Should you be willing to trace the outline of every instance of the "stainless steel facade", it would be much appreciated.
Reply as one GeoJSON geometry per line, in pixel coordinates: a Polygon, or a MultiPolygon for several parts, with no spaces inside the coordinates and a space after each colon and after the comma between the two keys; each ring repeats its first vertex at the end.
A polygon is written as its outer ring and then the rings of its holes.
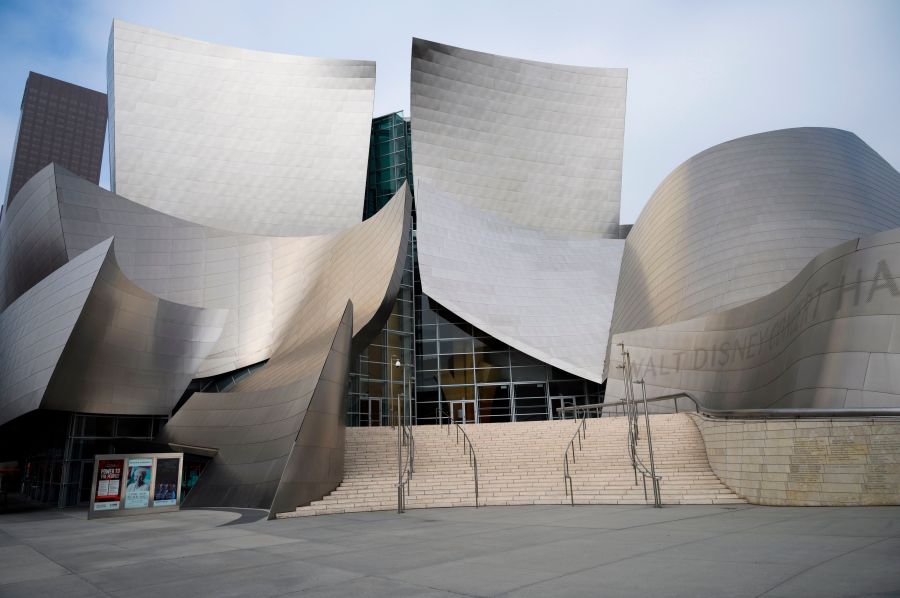
{"type": "MultiPolygon", "coordinates": [[[[614,335],[613,344],[624,343],[635,366],[636,378],[644,379],[648,396],[686,391],[707,407],[716,409],[777,408],[846,408],[897,407],[900,403],[900,228],[841,243],[817,256],[787,284],[768,295],[735,308],[676,323],[614,335]]],[[[616,367],[621,361],[620,348],[613,346],[607,395],[610,399],[623,397],[622,370],[616,367]]]]}
{"type": "Polygon", "coordinates": [[[626,240],[612,324],[612,334],[678,322],[732,307],[768,295],[793,279],[801,269],[821,251],[853,238],[900,226],[900,174],[857,136],[844,130],[819,128],[799,128],[760,133],[714,146],[683,163],[662,182],[646,205],[626,240]]]}
{"type": "Polygon", "coordinates": [[[177,450],[196,451],[198,447],[214,450],[216,454],[187,498],[186,505],[261,508],[270,511],[271,516],[309,503],[324,496],[338,486],[343,477],[345,397],[351,340],[353,305],[348,303],[337,326],[328,334],[320,334],[284,353],[290,382],[270,387],[268,378],[260,375],[250,386],[240,383],[228,393],[196,393],[163,429],[159,439],[177,450]]]}
{"type": "MultiPolygon", "coordinates": [[[[544,418],[552,407],[599,400],[608,337],[627,346],[651,394],[687,390],[711,407],[786,406],[895,406],[900,392],[900,227],[900,174],[853,134],[832,129],[795,129],[759,134],[716,146],[684,163],[664,181],[629,234],[619,219],[626,71],[544,64],[476,52],[416,39],[412,48],[412,141],[418,224],[412,224],[412,194],[406,184],[372,217],[362,221],[374,82],[373,62],[291,57],[206,44],[115,21],[110,37],[109,92],[113,194],[52,163],[24,184],[0,222],[0,426],[41,408],[93,414],[168,416],[180,404],[156,441],[212,458],[187,504],[263,508],[274,514],[320,498],[341,483],[349,371],[380,385],[381,395],[350,391],[359,405],[393,399],[406,378],[418,386],[426,421],[440,421],[443,406],[483,422],[544,418]],[[228,384],[181,397],[191,380],[235,373],[228,384]],[[404,367],[422,364],[415,374],[393,369],[395,347],[404,367]]],[[[409,149],[394,137],[386,152],[403,153],[405,170],[387,171],[380,181],[394,185],[409,175],[409,149]]],[[[623,384],[613,366],[606,392],[618,398],[623,384]]]]}
{"type": "Polygon", "coordinates": [[[386,321],[400,285],[411,221],[411,197],[406,186],[374,217],[338,234],[318,238],[262,238],[223,232],[180,221],[100,189],[52,164],[26,184],[2,225],[3,296],[12,302],[2,313],[4,389],[0,424],[39,407],[91,413],[168,414],[231,322],[239,329],[255,322],[242,321],[238,301],[251,306],[256,286],[279,298],[262,316],[269,319],[272,338],[265,356],[270,361],[226,393],[195,393],[165,429],[161,441],[218,452],[191,499],[194,504],[287,508],[290,501],[313,500],[315,492],[340,481],[347,370],[352,340],[363,347],[386,321]],[[202,293],[200,303],[207,306],[187,306],[156,298],[137,283],[172,293],[178,271],[199,272],[191,284],[206,285],[206,291],[228,283],[227,268],[242,272],[250,284],[234,294],[232,309],[213,308],[202,293]],[[258,420],[257,436],[273,442],[262,457],[257,444],[247,444],[246,424],[259,416],[261,408],[281,401],[281,408],[261,409],[275,419],[258,420]],[[244,424],[237,435],[215,415],[230,400],[244,424]],[[86,289],[82,263],[103,249],[105,268],[100,268],[86,289]],[[135,282],[120,271],[116,259],[122,255],[135,282]],[[241,254],[239,249],[263,247],[261,265],[254,253],[241,254]],[[221,493],[219,474],[227,476],[230,491],[221,493]],[[245,478],[234,477],[236,463],[244,463],[245,478]],[[121,235],[123,248],[113,249],[111,237],[121,235]],[[70,292],[77,298],[55,303],[70,292]],[[292,458],[273,470],[275,460],[292,458]],[[258,478],[263,469],[276,477],[258,478]]]}
{"type": "Polygon", "coordinates": [[[79,255],[28,290],[0,314],[0,425],[37,408],[80,412],[149,415],[169,412],[220,335],[225,319],[225,312],[181,305],[160,299],[137,287],[124,276],[115,261],[112,238],[79,255]]]}
{"type": "Polygon", "coordinates": [[[423,182],[465,204],[499,216],[518,226],[568,236],[618,238],[627,69],[557,65],[488,54],[418,39],[412,39],[411,96],[412,147],[417,200],[421,194],[417,186],[423,182]]]}
{"type": "Polygon", "coordinates": [[[164,428],[160,440],[177,447],[200,447],[217,452],[188,499],[188,504],[265,508],[274,513],[291,509],[324,496],[340,483],[343,463],[343,432],[346,414],[347,381],[353,337],[362,349],[384,324],[399,290],[410,223],[411,197],[405,184],[392,201],[374,217],[332,238],[327,251],[312,258],[318,270],[285,325],[282,340],[269,362],[222,393],[195,393],[164,428]]]}
{"type": "Polygon", "coordinates": [[[362,220],[361,197],[365,189],[367,157],[374,98],[375,66],[371,61],[326,59],[260,52],[202,42],[115,20],[111,30],[108,63],[109,112],[111,116],[110,163],[112,190],[136,202],[192,222],[231,231],[263,235],[300,236],[334,233],[362,220]]]}
{"type": "Polygon", "coordinates": [[[498,216],[464,204],[454,197],[431,188],[429,183],[419,181],[417,189],[417,241],[421,285],[424,293],[480,329],[515,348],[544,362],[588,380],[602,382],[604,354],[624,241],[594,237],[567,237],[510,223],[498,216]]]}
{"type": "Polygon", "coordinates": [[[486,54],[422,40],[413,39],[411,93],[414,173],[416,185],[418,253],[423,293],[487,333],[551,365],[590,380],[602,381],[604,355],[623,244],[619,238],[619,211],[627,71],[548,64],[486,54]]]}
{"type": "MultiPolygon", "coordinates": [[[[23,188],[19,205],[13,204],[0,228],[0,264],[5,264],[0,279],[0,297],[4,306],[29,287],[79,253],[109,237],[116,236],[116,258],[126,276],[144,289],[167,300],[195,306],[229,310],[222,336],[196,373],[199,378],[226,372],[267,360],[282,340],[285,324],[292,316],[297,302],[312,286],[325,255],[337,237],[324,236],[297,238],[252,236],[226,232],[187,222],[139,205],[80,179],[58,166],[48,166],[23,188]]],[[[382,239],[392,247],[402,231],[394,230],[392,239],[382,239]]],[[[360,319],[359,311],[355,320],[365,324],[369,318],[360,319]]]]}

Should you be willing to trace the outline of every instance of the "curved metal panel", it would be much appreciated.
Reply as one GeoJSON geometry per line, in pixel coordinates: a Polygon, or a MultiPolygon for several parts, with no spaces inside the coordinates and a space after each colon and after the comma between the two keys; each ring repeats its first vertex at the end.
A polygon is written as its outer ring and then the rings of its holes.
{"type": "Polygon", "coordinates": [[[618,238],[627,70],[556,65],[488,54],[414,38],[412,47],[411,86],[412,143],[417,199],[422,192],[417,185],[427,180],[433,187],[465,203],[528,228],[569,235],[618,238]]]}
{"type": "Polygon", "coordinates": [[[113,190],[139,203],[190,221],[235,232],[284,236],[301,236],[336,232],[361,221],[370,131],[374,98],[375,64],[369,61],[327,59],[260,52],[197,41],[114,20],[110,37],[108,75],[111,126],[110,162],[113,190]]]}
{"type": "Polygon", "coordinates": [[[50,380],[87,300],[94,283],[106,259],[111,243],[107,241],[86,252],[57,270],[33,286],[0,314],[0,424],[39,408],[50,380]]]}
{"type": "MultiPolygon", "coordinates": [[[[773,293],[738,307],[688,321],[614,335],[613,343],[624,343],[635,365],[636,377],[645,380],[648,396],[687,391],[705,406],[714,409],[795,408],[865,408],[900,407],[900,228],[841,244],[817,256],[789,283],[773,293]]],[[[607,398],[623,397],[622,370],[610,367],[607,398]]],[[[617,346],[612,348],[611,365],[622,363],[617,346]]]]}
{"type": "Polygon", "coordinates": [[[273,513],[292,509],[324,496],[338,485],[342,477],[344,406],[352,336],[365,333],[366,326],[382,327],[395,299],[403,267],[410,220],[411,197],[405,184],[392,201],[374,217],[333,238],[317,253],[304,255],[310,269],[278,277],[287,288],[302,284],[302,291],[292,293],[298,302],[276,326],[282,333],[270,361],[223,393],[195,393],[166,425],[158,439],[177,447],[212,449],[218,451],[187,500],[192,505],[266,508],[273,513]]]}
{"type": "MultiPolygon", "coordinates": [[[[249,236],[213,229],[166,215],[102,189],[51,164],[24,187],[17,202],[0,226],[0,263],[7,264],[0,276],[4,297],[15,297],[53,270],[55,264],[71,258],[111,236],[116,236],[115,255],[125,275],[141,288],[164,299],[200,307],[229,309],[222,336],[196,373],[200,377],[218,374],[263,361],[273,355],[300,299],[313,285],[329,256],[341,254],[339,271],[355,271],[344,261],[353,259],[369,264],[369,270],[359,272],[360,280],[378,279],[397,271],[395,245],[404,236],[412,204],[405,186],[379,214],[358,226],[380,239],[382,246],[365,248],[376,261],[364,259],[352,241],[356,227],[335,235],[298,238],[249,236]],[[343,253],[333,254],[333,247],[344,247],[343,253]]],[[[357,336],[379,311],[389,311],[391,306],[374,305],[361,292],[350,297],[358,307],[355,316],[357,336]]],[[[344,299],[330,309],[341,311],[344,299]]],[[[333,321],[340,315],[331,313],[326,320],[333,321]]]]}
{"type": "Polygon", "coordinates": [[[343,474],[343,439],[346,389],[352,324],[352,304],[348,303],[332,335],[320,334],[296,346],[302,353],[302,362],[293,361],[292,382],[260,390],[236,388],[224,393],[198,393],[192,396],[165,426],[157,440],[190,451],[194,447],[213,448],[217,453],[184,503],[190,506],[224,506],[268,509],[273,513],[287,511],[322,497],[339,485],[343,474]]]}
{"type": "Polygon", "coordinates": [[[603,380],[603,360],[623,243],[619,239],[619,213],[627,70],[549,64],[476,52],[414,38],[412,50],[411,124],[417,207],[418,254],[423,291],[461,317],[517,349],[574,374],[596,381],[603,380]]]}
{"type": "Polygon", "coordinates": [[[418,262],[423,292],[472,324],[521,351],[578,376],[599,382],[603,380],[603,363],[624,240],[569,237],[516,225],[463,203],[420,182],[416,201],[418,262]]]}
{"type": "MultiPolygon", "coordinates": [[[[41,170],[25,183],[14,197],[15,203],[10,202],[0,224],[0,312],[46,277],[69,261],[59,213],[54,168],[52,164],[41,170]]],[[[91,247],[103,240],[99,239],[91,247]]]]}
{"type": "Polygon", "coordinates": [[[900,174],[859,138],[848,131],[820,128],[800,128],[768,132],[737,139],[708,149],[680,165],[660,185],[643,210],[626,241],[612,325],[613,334],[676,322],[736,306],[771,293],[792,279],[818,253],[840,242],[900,225],[900,174]]]}
{"type": "Polygon", "coordinates": [[[33,287],[0,314],[0,353],[4,370],[0,424],[28,411],[39,408],[95,413],[136,414],[165,414],[169,412],[221,333],[227,312],[186,306],[159,299],[128,281],[115,262],[112,239],[108,239],[77,257],[33,287]]]}

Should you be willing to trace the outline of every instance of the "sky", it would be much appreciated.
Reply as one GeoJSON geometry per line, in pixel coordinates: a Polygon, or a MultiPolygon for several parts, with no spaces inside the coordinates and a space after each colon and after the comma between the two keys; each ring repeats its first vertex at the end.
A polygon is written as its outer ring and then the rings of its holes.
{"type": "MultiPolygon", "coordinates": [[[[377,61],[375,115],[409,109],[410,44],[413,36],[486,52],[555,63],[629,68],[621,220],[631,224],[664,176],[692,155],[729,139],[769,130],[801,126],[837,127],[854,132],[898,169],[900,157],[900,0],[620,1],[595,1],[383,0],[379,2],[228,0],[78,1],[0,0],[0,164],[9,164],[27,71],[31,70],[105,92],[106,85],[106,51],[113,17],[179,35],[264,51],[377,61]]],[[[8,167],[0,169],[0,189],[5,190],[8,167]]],[[[100,183],[109,186],[106,162],[100,183]]]]}

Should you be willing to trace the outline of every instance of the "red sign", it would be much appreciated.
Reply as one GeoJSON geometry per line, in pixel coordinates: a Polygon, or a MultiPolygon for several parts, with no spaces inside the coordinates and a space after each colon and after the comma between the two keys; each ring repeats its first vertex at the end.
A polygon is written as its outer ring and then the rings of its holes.
{"type": "Polygon", "coordinates": [[[98,465],[97,482],[95,493],[94,510],[118,509],[123,476],[124,464],[124,460],[100,460],[98,465]]]}

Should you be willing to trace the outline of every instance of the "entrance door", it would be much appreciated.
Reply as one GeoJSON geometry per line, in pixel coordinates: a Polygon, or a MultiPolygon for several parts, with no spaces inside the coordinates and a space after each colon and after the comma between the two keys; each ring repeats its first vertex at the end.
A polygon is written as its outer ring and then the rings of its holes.
{"type": "Polygon", "coordinates": [[[512,422],[510,396],[511,392],[509,383],[503,384],[486,384],[477,386],[478,421],[481,423],[502,422],[512,422]]]}
{"type": "Polygon", "coordinates": [[[360,398],[360,426],[382,426],[381,416],[381,398],[360,398]]]}
{"type": "Polygon", "coordinates": [[[452,416],[454,422],[462,424],[469,423],[476,423],[476,418],[475,401],[450,401],[450,407],[452,416]]]}
{"type": "Polygon", "coordinates": [[[544,420],[548,419],[548,413],[549,407],[547,399],[546,387],[545,383],[516,383],[514,386],[514,413],[515,421],[531,421],[544,420]]]}

